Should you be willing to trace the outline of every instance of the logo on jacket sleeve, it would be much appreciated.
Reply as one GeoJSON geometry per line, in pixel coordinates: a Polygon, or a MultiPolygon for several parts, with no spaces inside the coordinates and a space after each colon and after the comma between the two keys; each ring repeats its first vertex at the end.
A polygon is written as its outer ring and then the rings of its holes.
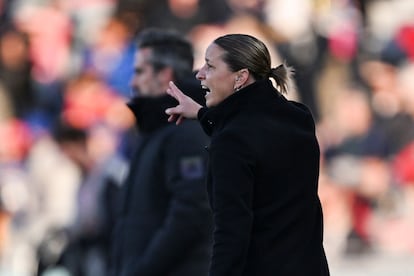
{"type": "Polygon", "coordinates": [[[200,157],[197,156],[193,157],[186,157],[181,159],[180,162],[180,168],[181,174],[184,179],[197,179],[202,177],[204,173],[203,159],[200,157]]]}

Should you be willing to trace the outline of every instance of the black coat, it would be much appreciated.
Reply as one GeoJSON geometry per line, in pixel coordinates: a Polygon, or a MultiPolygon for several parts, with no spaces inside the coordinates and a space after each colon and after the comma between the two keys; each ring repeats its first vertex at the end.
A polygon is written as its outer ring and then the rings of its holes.
{"type": "Polygon", "coordinates": [[[199,110],[198,117],[205,131],[212,136],[209,152],[210,159],[207,185],[210,203],[213,211],[214,225],[212,261],[210,272],[210,276],[230,276],[234,275],[259,276],[314,276],[329,275],[327,263],[322,243],[323,239],[323,221],[321,207],[317,192],[318,188],[319,163],[320,153],[315,133],[315,125],[310,111],[302,104],[289,101],[275,89],[269,80],[256,82],[233,94],[214,108],[199,110]]]}
{"type": "Polygon", "coordinates": [[[121,210],[115,226],[111,262],[111,275],[124,276],[145,276],[149,275],[160,276],[180,276],[207,275],[211,252],[211,214],[208,204],[205,182],[207,153],[204,147],[209,143],[207,138],[197,121],[186,121],[178,126],[168,123],[165,108],[176,105],[175,100],[168,96],[158,98],[136,99],[129,104],[136,116],[141,136],[140,143],[131,163],[130,173],[124,186],[123,197],[121,201],[121,210]]]}

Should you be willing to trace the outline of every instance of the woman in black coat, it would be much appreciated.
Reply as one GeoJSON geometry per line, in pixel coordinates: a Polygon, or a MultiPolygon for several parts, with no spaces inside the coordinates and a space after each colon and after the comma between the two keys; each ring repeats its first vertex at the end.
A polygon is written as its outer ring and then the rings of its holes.
{"type": "Polygon", "coordinates": [[[318,184],[320,151],[316,137],[314,121],[307,107],[299,103],[287,100],[281,93],[286,93],[290,70],[283,64],[276,68],[272,68],[269,52],[264,44],[253,36],[238,34],[220,36],[207,48],[204,65],[197,74],[203,88],[207,90],[205,98],[207,107],[202,107],[186,96],[171,82],[168,92],[179,101],[179,105],[165,110],[170,116],[169,120],[179,123],[185,118],[198,118],[206,133],[211,136],[211,143],[208,148],[210,161],[208,179],[208,195],[214,218],[213,249],[210,271],[211,276],[228,276],[235,275],[262,276],[287,275],[320,276],[330,275],[323,247],[323,220],[322,211],[317,192],[318,184]],[[269,78],[274,78],[281,92],[275,88],[269,78]]]}

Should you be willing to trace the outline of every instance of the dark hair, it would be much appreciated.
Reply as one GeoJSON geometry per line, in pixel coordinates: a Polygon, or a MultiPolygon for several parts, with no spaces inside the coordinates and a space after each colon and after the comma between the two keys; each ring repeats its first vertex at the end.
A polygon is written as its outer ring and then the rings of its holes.
{"type": "Polygon", "coordinates": [[[271,59],[269,51],[263,42],[252,36],[244,34],[228,34],[215,39],[213,42],[225,51],[225,53],[222,58],[232,71],[235,72],[241,69],[246,68],[253,76],[255,80],[263,80],[269,78],[274,78],[282,93],[286,93],[288,89],[288,85],[292,71],[288,66],[284,63],[274,68],[271,67],[271,59]]]}
{"type": "Polygon", "coordinates": [[[192,74],[194,58],[193,55],[193,49],[191,43],[188,41],[178,33],[174,31],[154,28],[149,28],[140,33],[137,39],[137,45],[138,49],[149,48],[152,50],[152,56],[150,61],[155,70],[158,71],[166,67],[171,67],[174,72],[174,76],[176,80],[182,79],[192,74]]]}

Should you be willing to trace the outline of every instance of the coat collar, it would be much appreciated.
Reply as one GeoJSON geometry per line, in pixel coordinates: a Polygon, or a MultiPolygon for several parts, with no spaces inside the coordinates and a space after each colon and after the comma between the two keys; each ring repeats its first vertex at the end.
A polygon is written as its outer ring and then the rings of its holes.
{"type": "MultiPolygon", "coordinates": [[[[168,116],[165,112],[166,109],[177,105],[178,103],[174,98],[166,94],[158,97],[147,97],[137,96],[131,99],[127,104],[127,105],[132,111],[136,118],[137,126],[140,132],[144,134],[152,133],[154,131],[169,124],[168,120],[168,116]]],[[[176,84],[184,93],[203,106],[205,105],[204,92],[201,87],[199,81],[192,75],[176,81],[176,84]]]]}
{"type": "Polygon", "coordinates": [[[217,106],[210,108],[204,108],[199,112],[198,117],[203,128],[208,135],[212,135],[213,131],[227,122],[227,121],[240,112],[248,111],[261,110],[267,102],[276,100],[274,98],[284,99],[284,97],[279,93],[270,80],[266,79],[266,80],[257,81],[249,85],[234,93],[225,99],[217,106]]]}
{"type": "Polygon", "coordinates": [[[131,110],[135,116],[136,120],[137,126],[140,132],[145,133],[150,133],[164,126],[168,125],[168,115],[164,113],[166,108],[177,105],[177,101],[169,95],[164,95],[157,97],[135,97],[130,100],[127,105],[131,110]]]}

